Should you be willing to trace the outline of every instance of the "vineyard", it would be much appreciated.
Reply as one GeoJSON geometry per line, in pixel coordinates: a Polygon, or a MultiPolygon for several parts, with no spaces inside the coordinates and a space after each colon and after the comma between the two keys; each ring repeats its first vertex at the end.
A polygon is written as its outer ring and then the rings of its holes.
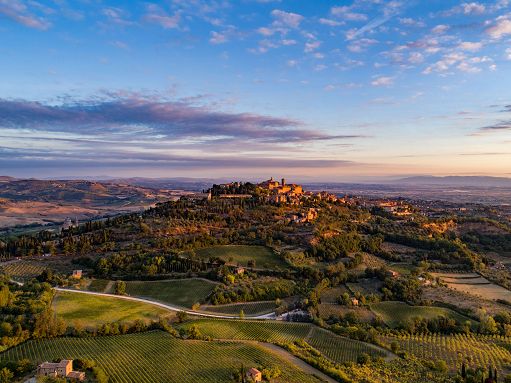
{"type": "Polygon", "coordinates": [[[47,268],[39,264],[27,261],[19,261],[13,262],[1,266],[1,271],[8,275],[13,279],[19,281],[26,281],[36,277],[40,275],[40,274],[47,268]]]}
{"type": "Polygon", "coordinates": [[[381,317],[384,322],[390,327],[396,327],[416,317],[431,319],[441,316],[453,319],[461,323],[471,320],[469,318],[455,312],[455,311],[445,308],[430,306],[412,306],[402,302],[387,301],[369,305],[371,309],[376,315],[381,317]]]}
{"type": "Polygon", "coordinates": [[[127,293],[132,296],[146,298],[183,307],[189,308],[196,303],[204,302],[217,285],[215,283],[201,279],[182,279],[180,280],[152,281],[130,281],[126,282],[127,286],[127,293]]]}
{"type": "Polygon", "coordinates": [[[508,368],[511,361],[511,339],[499,336],[491,336],[459,334],[450,336],[434,334],[429,334],[425,335],[411,335],[391,336],[379,337],[388,348],[392,342],[397,342],[400,349],[420,358],[432,360],[444,359],[451,370],[459,370],[464,360],[467,365],[474,367],[493,365],[501,371],[508,368]]]}
{"type": "Polygon", "coordinates": [[[57,292],[53,302],[53,306],[57,316],[63,319],[70,325],[78,325],[87,328],[93,328],[105,323],[120,322],[124,322],[131,323],[138,319],[146,322],[158,320],[159,316],[165,316],[174,315],[169,311],[149,304],[110,297],[98,296],[69,292],[57,292]]]}
{"type": "Polygon", "coordinates": [[[264,314],[269,313],[275,310],[276,306],[274,301],[261,301],[259,302],[252,302],[231,304],[221,305],[205,305],[201,306],[200,310],[206,312],[226,314],[236,315],[240,313],[242,309],[245,315],[260,315],[264,314]]]}
{"type": "Polygon", "coordinates": [[[365,353],[375,356],[384,356],[388,355],[384,351],[365,343],[338,336],[326,330],[310,324],[272,321],[265,322],[257,321],[213,320],[196,320],[186,323],[183,327],[189,327],[195,324],[201,333],[216,339],[250,340],[282,344],[286,344],[301,340],[304,340],[319,351],[336,362],[355,361],[360,354],[365,353]]]}
{"type": "Polygon", "coordinates": [[[386,357],[390,354],[372,345],[347,338],[337,336],[326,330],[313,325],[312,330],[306,338],[306,342],[332,360],[341,363],[348,361],[356,361],[358,356],[365,353],[374,357],[386,357]]]}
{"type": "Polygon", "coordinates": [[[153,332],[105,337],[75,338],[60,338],[37,340],[32,340],[0,354],[0,361],[17,361],[26,357],[34,363],[61,358],[88,359],[96,361],[108,374],[110,383],[155,383],[159,382],[178,383],[188,382],[207,383],[229,382],[234,371],[239,369],[241,365],[259,367],[257,368],[278,366],[282,372],[282,376],[273,382],[280,383],[318,383],[317,378],[306,374],[278,355],[258,345],[235,342],[217,342],[185,341],[173,338],[167,333],[157,331],[153,332]]]}

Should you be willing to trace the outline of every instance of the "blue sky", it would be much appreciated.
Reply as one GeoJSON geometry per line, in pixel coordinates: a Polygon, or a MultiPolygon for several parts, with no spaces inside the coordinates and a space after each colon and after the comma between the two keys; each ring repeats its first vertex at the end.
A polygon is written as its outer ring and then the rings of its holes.
{"type": "Polygon", "coordinates": [[[62,176],[168,176],[254,178],[281,174],[306,180],[361,180],[420,174],[511,176],[511,1],[504,0],[469,2],[441,0],[419,1],[356,0],[352,1],[294,1],[248,0],[232,1],[172,0],[157,2],[81,0],[0,0],[0,173],[15,176],[55,177],[62,176]]]}

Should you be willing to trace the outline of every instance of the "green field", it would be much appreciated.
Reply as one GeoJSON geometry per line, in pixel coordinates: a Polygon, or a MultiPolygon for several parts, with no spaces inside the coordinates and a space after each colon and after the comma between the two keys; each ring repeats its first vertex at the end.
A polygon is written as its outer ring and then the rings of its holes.
{"type": "Polygon", "coordinates": [[[501,373],[508,368],[511,361],[511,339],[499,336],[468,335],[464,334],[449,335],[428,334],[424,335],[412,335],[390,336],[380,337],[380,339],[388,348],[393,341],[399,345],[399,349],[420,358],[436,361],[437,360],[445,360],[447,364],[452,371],[460,369],[464,360],[468,366],[475,367],[486,366],[491,365],[497,367],[501,373]]]}
{"type": "Polygon", "coordinates": [[[126,282],[127,286],[127,293],[132,296],[147,298],[164,303],[175,305],[187,308],[191,308],[196,303],[203,303],[211,292],[213,291],[217,284],[213,282],[201,279],[182,279],[180,280],[150,281],[130,281],[126,282]]]}
{"type": "Polygon", "coordinates": [[[170,311],[148,304],[111,297],[88,295],[82,293],[64,292],[57,292],[53,302],[54,309],[57,315],[71,325],[79,325],[85,328],[93,328],[105,323],[118,322],[132,322],[138,319],[142,320],[146,322],[157,320],[161,316],[169,316],[174,315],[170,311]]]}
{"type": "Polygon", "coordinates": [[[370,305],[371,311],[380,316],[389,327],[394,328],[407,321],[417,317],[421,317],[427,319],[432,319],[441,316],[453,319],[461,323],[471,319],[447,308],[428,306],[412,306],[402,302],[390,301],[386,301],[373,304],[370,305]]]}
{"type": "Polygon", "coordinates": [[[93,279],[87,288],[90,291],[104,293],[109,293],[111,292],[109,287],[112,287],[114,283],[115,282],[103,279],[93,279]]]}
{"type": "Polygon", "coordinates": [[[239,264],[246,267],[248,265],[248,261],[255,260],[256,264],[255,265],[256,268],[287,268],[289,265],[269,248],[264,246],[227,245],[223,246],[216,246],[198,249],[194,253],[201,258],[210,258],[214,257],[219,258],[229,263],[235,264],[239,264]]]}
{"type": "Polygon", "coordinates": [[[26,281],[36,277],[40,275],[46,268],[46,267],[36,263],[28,261],[18,261],[6,264],[0,267],[0,270],[6,274],[14,280],[19,281],[26,281]]]}
{"type": "Polygon", "coordinates": [[[260,302],[254,302],[240,303],[221,305],[207,305],[201,306],[200,310],[206,312],[226,314],[238,315],[242,309],[245,315],[260,315],[272,312],[276,309],[276,305],[274,301],[262,301],[260,302]]]}
{"type": "Polygon", "coordinates": [[[248,321],[200,319],[188,322],[182,326],[188,328],[193,325],[196,325],[201,333],[215,339],[249,340],[281,344],[286,344],[301,340],[304,340],[333,360],[339,362],[352,361],[356,361],[358,355],[365,353],[376,356],[385,356],[385,353],[365,343],[338,336],[328,331],[307,323],[297,323],[274,321],[248,321]]]}
{"type": "Polygon", "coordinates": [[[0,361],[16,361],[27,357],[35,364],[48,360],[67,358],[74,359],[78,358],[95,360],[106,372],[110,378],[109,383],[155,383],[159,382],[178,383],[194,382],[205,383],[230,382],[232,373],[243,365],[247,367],[269,367],[278,366],[282,372],[282,376],[274,381],[280,383],[319,383],[318,379],[303,372],[278,355],[261,346],[236,342],[215,342],[187,341],[176,339],[164,332],[156,331],[155,332],[103,337],[77,338],[59,338],[29,341],[0,354],[0,361]]]}

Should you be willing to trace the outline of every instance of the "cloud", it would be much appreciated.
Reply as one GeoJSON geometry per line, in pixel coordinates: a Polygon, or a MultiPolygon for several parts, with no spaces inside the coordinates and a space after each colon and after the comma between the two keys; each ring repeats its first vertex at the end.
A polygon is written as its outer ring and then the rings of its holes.
{"type": "Polygon", "coordinates": [[[463,3],[448,10],[440,13],[441,16],[448,17],[459,14],[470,15],[479,15],[484,14],[487,10],[485,5],[480,3],[474,2],[468,3],[463,3]]]}
{"type": "Polygon", "coordinates": [[[378,76],[380,77],[376,77],[371,83],[371,85],[376,86],[388,86],[393,85],[394,82],[394,78],[393,77],[385,76],[378,76]]]}
{"type": "Polygon", "coordinates": [[[220,138],[252,140],[262,142],[294,142],[337,139],[343,137],[324,134],[318,131],[303,128],[303,123],[297,120],[246,113],[230,113],[215,111],[203,106],[197,106],[186,101],[172,101],[160,99],[156,96],[145,96],[137,94],[122,93],[86,100],[77,100],[63,104],[56,105],[24,100],[12,100],[0,99],[0,127],[15,129],[27,129],[38,131],[89,134],[95,136],[152,137],[182,139],[194,139],[206,141],[220,138]]]}
{"type": "Polygon", "coordinates": [[[458,45],[459,50],[460,49],[466,51],[475,52],[480,50],[483,46],[484,45],[480,42],[463,42],[458,45]]]}
{"type": "Polygon", "coordinates": [[[378,43],[378,41],[374,39],[362,38],[351,42],[347,47],[347,49],[351,51],[351,52],[358,53],[364,52],[370,46],[378,43]]]}
{"type": "Polygon", "coordinates": [[[308,41],[310,42],[306,42],[305,45],[304,52],[309,53],[314,51],[320,47],[321,43],[320,41],[308,41]]]}
{"type": "Polygon", "coordinates": [[[376,28],[381,26],[400,13],[402,8],[403,8],[404,4],[398,1],[390,1],[384,4],[382,13],[379,17],[374,18],[362,27],[356,30],[351,30],[347,32],[346,36],[348,40],[350,40],[369,32],[376,28]]]}
{"type": "Polygon", "coordinates": [[[228,40],[226,34],[217,32],[216,31],[212,31],[210,34],[211,36],[209,40],[210,43],[215,44],[222,44],[227,42],[228,40]]]}
{"type": "Polygon", "coordinates": [[[294,28],[298,28],[303,20],[304,18],[303,16],[295,13],[287,12],[280,10],[276,9],[271,12],[271,14],[275,19],[276,25],[279,25],[294,28]]]}
{"type": "Polygon", "coordinates": [[[345,24],[345,22],[343,21],[334,20],[326,18],[320,18],[319,20],[320,24],[331,26],[341,26],[345,24]]]}
{"type": "Polygon", "coordinates": [[[449,28],[449,26],[441,24],[436,26],[430,31],[435,34],[442,34],[446,32],[449,28]]]}
{"type": "Polygon", "coordinates": [[[153,4],[149,4],[147,7],[147,12],[144,18],[148,22],[156,24],[166,29],[174,29],[179,28],[180,17],[181,18],[179,13],[176,13],[172,16],[166,13],[162,8],[157,5],[153,4]]]}
{"type": "Polygon", "coordinates": [[[480,131],[485,132],[509,131],[511,131],[511,120],[507,120],[509,121],[501,121],[491,125],[485,126],[479,129],[480,131]]]}
{"type": "Polygon", "coordinates": [[[509,60],[511,60],[511,48],[507,48],[505,51],[506,55],[506,59],[509,60]]]}
{"type": "Polygon", "coordinates": [[[134,23],[133,22],[129,20],[129,16],[126,11],[123,10],[119,8],[113,7],[107,7],[102,10],[102,14],[108,18],[110,23],[111,22],[120,25],[131,25],[134,23]]]}
{"type": "Polygon", "coordinates": [[[501,16],[496,19],[496,23],[490,27],[485,30],[487,31],[485,31],[491,38],[495,39],[499,39],[508,35],[511,35],[511,20],[505,16],[501,16]]]}
{"type": "MultiPolygon", "coordinates": [[[[42,30],[47,30],[51,25],[51,23],[43,17],[36,16],[29,9],[29,8],[25,2],[21,0],[0,0],[0,14],[2,14],[18,23],[23,25],[27,27],[42,30]]],[[[33,8],[36,3],[29,2],[28,4],[33,8]]]]}
{"type": "Polygon", "coordinates": [[[423,21],[410,18],[399,18],[400,25],[401,24],[407,26],[409,26],[421,28],[425,27],[426,25],[423,21]]]}
{"type": "Polygon", "coordinates": [[[330,13],[334,16],[342,19],[348,21],[365,21],[368,19],[367,15],[361,13],[355,12],[351,9],[353,8],[349,6],[335,6],[331,8],[330,13]]]}

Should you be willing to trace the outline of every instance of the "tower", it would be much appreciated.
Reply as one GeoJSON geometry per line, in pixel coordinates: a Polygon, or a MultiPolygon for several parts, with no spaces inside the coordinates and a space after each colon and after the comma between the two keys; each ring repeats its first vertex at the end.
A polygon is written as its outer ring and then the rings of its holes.
{"type": "Polygon", "coordinates": [[[281,181],[283,182],[281,182],[282,186],[285,186],[285,177],[284,179],[283,177],[281,181]]]}

